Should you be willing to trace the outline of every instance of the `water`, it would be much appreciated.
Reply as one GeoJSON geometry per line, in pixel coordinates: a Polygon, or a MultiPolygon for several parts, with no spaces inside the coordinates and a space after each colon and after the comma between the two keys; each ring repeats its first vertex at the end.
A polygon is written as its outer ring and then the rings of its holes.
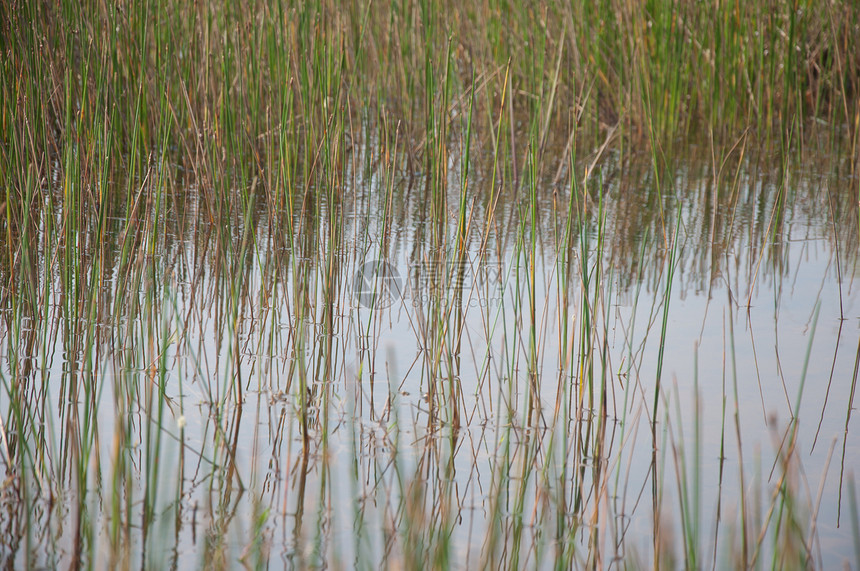
{"type": "Polygon", "coordinates": [[[810,564],[830,568],[855,558],[849,489],[860,457],[852,413],[859,349],[857,177],[836,161],[810,157],[790,168],[767,167],[767,158],[727,161],[721,170],[694,156],[662,171],[659,187],[650,162],[610,156],[569,208],[570,190],[547,183],[490,193],[488,177],[475,173],[461,220],[456,167],[442,215],[433,206],[421,177],[353,167],[341,192],[294,196],[292,208],[280,208],[258,192],[249,223],[235,207],[218,222],[204,188],[181,188],[114,220],[102,251],[87,219],[70,239],[58,240],[61,214],[41,219],[32,261],[36,303],[12,303],[4,311],[2,417],[2,556],[8,565],[55,566],[77,562],[154,567],[267,562],[271,567],[417,565],[550,567],[558,557],[571,566],[652,563],[655,544],[681,565],[687,545],[700,567],[721,567],[740,560],[792,565],[811,552],[810,564]],[[75,273],[63,274],[63,259],[74,260],[75,273]],[[23,486],[9,476],[24,473],[23,486]]]}

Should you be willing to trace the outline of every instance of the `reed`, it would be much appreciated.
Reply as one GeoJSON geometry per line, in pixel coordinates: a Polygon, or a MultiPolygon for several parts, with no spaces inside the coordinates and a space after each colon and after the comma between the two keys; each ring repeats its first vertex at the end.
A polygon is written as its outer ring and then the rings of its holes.
{"type": "Polygon", "coordinates": [[[0,435],[0,558],[7,567],[434,567],[529,568],[829,566],[821,534],[846,540],[859,556],[850,420],[857,373],[828,322],[853,319],[860,234],[857,166],[860,10],[851,2],[694,3],[684,0],[579,3],[449,0],[195,4],[148,0],[109,4],[6,3],[0,13],[0,435]],[[843,445],[837,492],[831,488],[834,450],[815,447],[832,432],[830,394],[846,399],[837,431],[843,445]],[[849,532],[827,526],[834,502],[852,518],[849,532]],[[829,362],[827,397],[811,388],[829,362]],[[751,379],[758,383],[761,407],[749,407],[751,379]],[[811,445],[806,438],[810,417],[820,419],[811,445]],[[698,336],[683,323],[697,318],[698,336]],[[822,275],[815,290],[804,279],[822,275]]]}

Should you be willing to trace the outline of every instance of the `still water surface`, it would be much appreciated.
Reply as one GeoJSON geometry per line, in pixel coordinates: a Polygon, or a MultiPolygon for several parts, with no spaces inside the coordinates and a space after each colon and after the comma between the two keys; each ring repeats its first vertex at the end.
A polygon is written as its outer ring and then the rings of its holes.
{"type": "Polygon", "coordinates": [[[860,461],[853,408],[860,334],[857,179],[844,164],[811,158],[785,169],[750,157],[715,170],[707,161],[688,159],[662,171],[659,189],[650,162],[610,157],[582,191],[545,184],[491,193],[488,178],[476,172],[462,217],[457,183],[440,210],[427,195],[421,177],[357,167],[337,200],[297,197],[288,216],[275,214],[262,197],[253,206],[253,224],[214,224],[202,188],[182,188],[157,209],[152,203],[130,231],[140,237],[127,256],[128,219],[118,219],[105,253],[83,229],[76,243],[82,260],[100,260],[106,279],[61,278],[54,259],[67,253],[51,244],[49,215],[41,222],[34,277],[48,300],[40,310],[5,309],[1,458],[8,478],[24,448],[27,490],[4,490],[1,557],[10,565],[53,566],[83,561],[153,567],[268,562],[269,567],[319,565],[350,567],[390,562],[551,567],[558,557],[576,567],[635,559],[649,566],[656,543],[683,563],[685,541],[693,542],[700,567],[723,567],[742,552],[766,564],[793,561],[790,546],[806,543],[814,564],[829,569],[855,559],[849,490],[860,461]],[[24,412],[10,406],[12,393],[26,395],[24,412]]]}

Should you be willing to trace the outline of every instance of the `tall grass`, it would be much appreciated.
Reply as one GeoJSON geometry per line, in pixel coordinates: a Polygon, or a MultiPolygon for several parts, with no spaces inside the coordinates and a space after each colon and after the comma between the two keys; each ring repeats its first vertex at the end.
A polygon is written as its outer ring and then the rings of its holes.
{"type": "Polygon", "coordinates": [[[850,2],[713,3],[705,6],[682,0],[583,3],[301,2],[195,4],[147,0],[127,3],[6,3],[0,17],[0,288],[4,366],[0,372],[0,501],[4,564],[11,567],[311,566],[506,567],[707,566],[816,565],[817,503],[804,491],[800,452],[806,375],[779,374],[798,386],[785,439],[774,438],[773,454],[747,452],[734,327],[761,287],[773,287],[777,322],[798,221],[829,229],[820,243],[835,246],[840,301],[852,295],[841,274],[858,263],[857,164],[860,10],[850,2]],[[719,451],[704,436],[698,362],[691,421],[669,379],[677,371],[674,320],[687,292],[726,290],[719,451]],[[712,521],[703,484],[706,449],[725,460],[732,453],[741,495],[736,515],[725,515],[720,491],[712,521]],[[375,290],[359,304],[354,290],[358,268],[375,290]],[[776,477],[764,482],[749,463],[772,459],[776,477]],[[644,547],[631,529],[633,519],[649,522],[644,547]],[[829,187],[825,198],[810,188],[821,172],[829,187]],[[392,268],[403,278],[403,290],[388,291],[392,268]],[[737,446],[725,434],[733,419],[737,446]]]}

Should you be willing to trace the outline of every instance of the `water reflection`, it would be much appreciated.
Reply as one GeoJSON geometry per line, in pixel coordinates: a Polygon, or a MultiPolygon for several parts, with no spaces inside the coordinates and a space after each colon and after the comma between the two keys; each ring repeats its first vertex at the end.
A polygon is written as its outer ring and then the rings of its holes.
{"type": "Polygon", "coordinates": [[[857,376],[857,178],[831,157],[806,156],[803,162],[774,168],[772,157],[753,155],[742,142],[713,159],[690,158],[654,169],[652,161],[609,153],[587,182],[561,187],[526,169],[516,182],[481,175],[493,169],[479,164],[464,193],[456,162],[451,162],[444,191],[410,172],[394,152],[377,164],[358,153],[325,185],[279,190],[255,179],[223,198],[198,185],[171,185],[156,164],[126,205],[91,200],[74,221],[63,214],[66,196],[46,189],[46,205],[16,237],[29,245],[14,272],[4,267],[5,302],[1,445],[6,482],[2,489],[4,558],[8,566],[97,564],[183,567],[192,563],[362,566],[397,561],[409,566],[606,566],[619,560],[700,562],[704,566],[760,561],[838,564],[854,555],[845,514],[859,447],[850,420],[857,376]]]}

